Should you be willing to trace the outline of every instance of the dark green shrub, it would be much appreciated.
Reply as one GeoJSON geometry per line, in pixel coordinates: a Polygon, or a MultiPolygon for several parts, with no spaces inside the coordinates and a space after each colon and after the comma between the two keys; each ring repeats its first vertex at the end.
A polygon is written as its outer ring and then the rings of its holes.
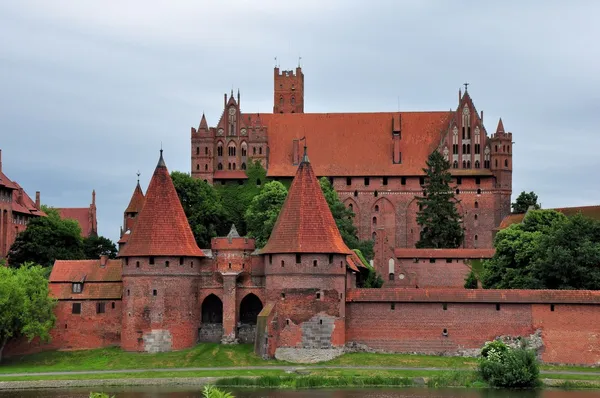
{"type": "Polygon", "coordinates": [[[471,271],[465,280],[464,288],[469,289],[477,289],[478,287],[478,281],[476,276],[474,272],[472,271],[471,271]]]}
{"type": "Polygon", "coordinates": [[[538,363],[534,352],[529,350],[521,349],[509,349],[501,355],[493,355],[499,351],[488,351],[487,356],[482,358],[479,364],[479,372],[482,378],[489,384],[494,387],[507,388],[532,388],[537,386],[539,382],[539,372],[538,363]]]}

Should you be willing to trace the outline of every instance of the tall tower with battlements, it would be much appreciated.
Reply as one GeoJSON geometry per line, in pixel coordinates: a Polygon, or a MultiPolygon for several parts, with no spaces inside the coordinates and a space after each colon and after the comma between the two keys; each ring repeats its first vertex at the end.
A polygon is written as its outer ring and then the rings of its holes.
{"type": "Polygon", "coordinates": [[[274,100],[273,113],[304,113],[304,76],[301,68],[299,65],[295,71],[290,70],[286,71],[282,71],[277,67],[274,68],[274,100]]]}

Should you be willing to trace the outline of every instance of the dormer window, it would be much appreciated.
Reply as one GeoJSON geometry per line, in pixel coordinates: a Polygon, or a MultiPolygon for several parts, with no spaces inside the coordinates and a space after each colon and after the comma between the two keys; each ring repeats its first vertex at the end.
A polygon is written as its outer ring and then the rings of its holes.
{"type": "Polygon", "coordinates": [[[81,283],[73,283],[72,286],[72,293],[81,293],[83,288],[83,284],[81,283]]]}

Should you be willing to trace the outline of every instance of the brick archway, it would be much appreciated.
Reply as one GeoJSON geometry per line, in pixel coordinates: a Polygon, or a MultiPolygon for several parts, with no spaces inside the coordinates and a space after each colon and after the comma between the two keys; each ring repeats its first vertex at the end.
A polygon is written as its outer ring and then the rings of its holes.
{"type": "Polygon", "coordinates": [[[201,324],[198,333],[198,341],[207,342],[218,342],[221,340],[223,333],[223,304],[220,298],[214,294],[210,294],[203,300],[201,310],[201,324]]]}

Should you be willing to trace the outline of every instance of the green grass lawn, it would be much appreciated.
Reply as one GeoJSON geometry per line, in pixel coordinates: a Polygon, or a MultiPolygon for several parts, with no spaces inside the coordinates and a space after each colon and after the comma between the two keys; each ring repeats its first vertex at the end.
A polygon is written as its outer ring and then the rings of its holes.
{"type": "MultiPolygon", "coordinates": [[[[252,345],[200,344],[191,349],[173,352],[151,354],[145,353],[125,352],[118,348],[75,351],[54,351],[19,357],[4,358],[0,366],[0,374],[17,373],[133,369],[149,369],[227,367],[266,366],[285,366],[308,367],[312,365],[302,365],[273,360],[263,360],[254,354],[252,345]]],[[[451,370],[472,370],[476,368],[477,359],[471,358],[400,354],[348,353],[331,361],[320,363],[314,366],[369,366],[419,368],[441,368],[451,370]]],[[[596,372],[600,378],[600,368],[577,367],[542,365],[540,369],[551,371],[573,371],[596,372]]],[[[332,375],[347,374],[353,370],[341,370],[342,374],[332,369],[327,371],[332,375]]],[[[182,372],[173,372],[184,378],[182,372]]],[[[326,371],[314,369],[315,373],[326,371]]],[[[81,378],[91,378],[89,374],[81,378]]],[[[233,371],[240,375],[241,371],[233,371]]],[[[256,373],[257,376],[265,373],[256,373]]]]}

